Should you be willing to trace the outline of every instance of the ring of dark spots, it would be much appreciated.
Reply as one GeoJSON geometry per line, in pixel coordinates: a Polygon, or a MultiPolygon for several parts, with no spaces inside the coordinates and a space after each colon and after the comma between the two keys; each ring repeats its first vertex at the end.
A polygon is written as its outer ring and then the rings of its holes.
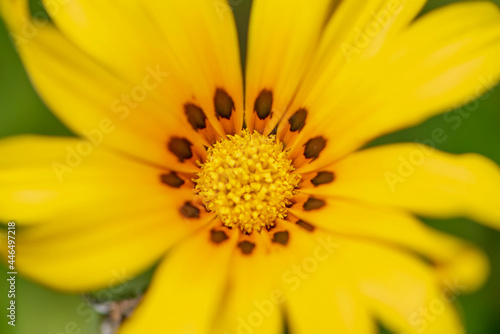
{"type": "Polygon", "coordinates": [[[238,246],[241,250],[243,254],[247,255],[251,254],[254,248],[255,248],[255,244],[251,242],[247,241],[243,241],[238,244],[238,246]]]}
{"type": "Polygon", "coordinates": [[[254,105],[254,110],[257,114],[260,120],[261,119],[262,120],[268,117],[271,113],[273,102],[273,94],[271,91],[267,90],[262,90],[261,92],[256,99],[254,105]]]}
{"type": "Polygon", "coordinates": [[[223,231],[218,231],[214,229],[212,229],[211,232],[211,241],[217,244],[219,244],[223,242],[229,238],[225,232],[223,231]]]}
{"type": "Polygon", "coordinates": [[[310,197],[303,205],[303,209],[306,211],[310,211],[319,209],[325,206],[326,204],[327,203],[323,200],[312,197],[310,197]]]}
{"type": "Polygon", "coordinates": [[[302,220],[298,220],[295,224],[301,227],[310,232],[314,231],[315,227],[312,225],[302,220]]]}
{"type": "Polygon", "coordinates": [[[176,137],[172,137],[168,144],[168,148],[174,155],[178,157],[180,162],[184,162],[184,160],[190,159],[193,155],[191,148],[192,144],[191,142],[184,138],[176,137]]]}
{"type": "Polygon", "coordinates": [[[184,110],[188,121],[192,127],[195,131],[206,128],[206,116],[202,109],[194,104],[189,103],[184,105],[184,110]]]}
{"type": "Polygon", "coordinates": [[[290,125],[290,131],[292,132],[301,131],[305,125],[305,121],[307,117],[307,110],[303,108],[298,110],[295,114],[290,117],[288,121],[290,125]]]}
{"type": "Polygon", "coordinates": [[[312,139],[311,139],[305,144],[304,155],[307,159],[311,159],[312,158],[314,160],[318,158],[321,152],[325,147],[326,145],[326,141],[327,140],[322,137],[316,137],[312,139]]]}
{"type": "Polygon", "coordinates": [[[161,181],[163,183],[171,187],[176,188],[180,188],[185,182],[183,179],[178,176],[175,172],[172,172],[168,174],[164,174],[160,175],[161,181]]]}
{"type": "Polygon", "coordinates": [[[216,91],[214,98],[214,104],[216,115],[218,119],[221,117],[226,119],[230,119],[232,113],[235,108],[233,99],[231,98],[225,90],[219,88],[216,91]]]}
{"type": "Polygon", "coordinates": [[[288,245],[287,244],[289,240],[289,232],[287,231],[279,231],[281,232],[276,232],[273,236],[272,242],[277,243],[284,245],[288,245]]]}
{"type": "Polygon", "coordinates": [[[334,181],[335,177],[334,173],[330,172],[322,171],[324,172],[319,172],[311,181],[311,183],[315,186],[317,186],[330,183],[334,181]]]}
{"type": "Polygon", "coordinates": [[[189,218],[199,218],[200,216],[200,210],[190,202],[185,202],[183,206],[180,208],[180,212],[184,217],[189,218]]]}

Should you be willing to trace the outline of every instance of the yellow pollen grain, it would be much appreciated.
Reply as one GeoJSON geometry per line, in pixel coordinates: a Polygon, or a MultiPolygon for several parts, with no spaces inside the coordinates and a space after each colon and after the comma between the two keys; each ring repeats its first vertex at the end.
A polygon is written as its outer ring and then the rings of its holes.
{"type": "Polygon", "coordinates": [[[294,194],[294,190],[298,185],[301,178],[288,158],[288,152],[283,150],[283,144],[278,142],[274,136],[264,136],[256,131],[252,134],[245,130],[241,135],[230,136],[218,142],[208,149],[208,156],[195,180],[197,193],[203,198],[207,210],[215,212],[225,225],[232,228],[236,227],[245,232],[250,233],[254,230],[259,231],[264,227],[272,227],[276,218],[285,219],[287,211],[287,206],[294,194]]]}

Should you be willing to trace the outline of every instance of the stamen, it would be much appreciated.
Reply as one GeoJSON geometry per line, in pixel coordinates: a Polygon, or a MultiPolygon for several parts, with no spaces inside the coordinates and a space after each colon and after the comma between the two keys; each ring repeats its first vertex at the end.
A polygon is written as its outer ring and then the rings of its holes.
{"type": "Polygon", "coordinates": [[[226,227],[238,227],[243,232],[250,233],[255,230],[259,231],[264,227],[268,228],[273,226],[276,219],[285,219],[287,212],[287,208],[301,178],[288,158],[288,151],[283,151],[283,145],[277,142],[274,136],[264,136],[255,131],[252,135],[245,130],[241,135],[230,136],[209,148],[207,160],[201,167],[201,172],[197,174],[196,189],[201,196],[208,211],[216,213],[226,227]]]}

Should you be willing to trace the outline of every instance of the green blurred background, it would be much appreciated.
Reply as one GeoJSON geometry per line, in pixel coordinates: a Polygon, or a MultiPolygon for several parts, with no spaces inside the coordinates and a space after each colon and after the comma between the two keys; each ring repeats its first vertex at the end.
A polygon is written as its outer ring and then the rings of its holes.
{"type": "MultiPolygon", "coordinates": [[[[99,333],[99,316],[83,300],[81,296],[60,294],[27,281],[18,276],[16,297],[17,309],[16,328],[7,325],[6,317],[2,315],[0,326],[0,333],[25,334],[90,334],[99,333]]],[[[4,24],[0,23],[0,138],[18,134],[73,135],[50,112],[39,99],[31,86],[18,57],[10,42],[4,24]]],[[[439,149],[455,153],[476,152],[485,155],[500,164],[500,86],[497,86],[488,97],[458,108],[469,114],[468,118],[462,117],[462,124],[456,130],[452,127],[455,123],[446,122],[441,114],[416,127],[376,140],[372,145],[401,141],[420,141],[431,138],[433,129],[442,128],[447,136],[447,140],[437,146],[439,149]]],[[[463,317],[469,334],[500,334],[500,232],[490,230],[466,219],[454,219],[443,221],[425,220],[432,226],[472,241],[485,249],[491,259],[492,271],[489,281],[480,291],[471,295],[459,295],[458,306],[463,317]]],[[[236,18],[243,46],[251,1],[247,0],[233,1],[236,18]]],[[[4,310],[7,306],[6,294],[7,290],[6,280],[2,279],[0,286],[0,309],[4,310]]],[[[457,1],[447,0],[430,0],[423,12],[457,1]]],[[[148,280],[151,273],[148,273],[129,286],[143,288],[148,280]]],[[[0,267],[1,272],[7,272],[6,268],[0,267]]],[[[493,1],[500,6],[500,0],[493,1]]]]}

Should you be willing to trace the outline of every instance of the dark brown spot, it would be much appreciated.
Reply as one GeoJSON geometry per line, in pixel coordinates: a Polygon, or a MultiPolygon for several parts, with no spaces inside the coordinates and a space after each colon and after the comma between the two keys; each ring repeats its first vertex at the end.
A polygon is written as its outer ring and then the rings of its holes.
{"type": "Polygon", "coordinates": [[[305,144],[304,155],[307,159],[309,159],[313,158],[313,160],[317,159],[322,150],[325,148],[326,144],[326,140],[322,137],[316,137],[312,139],[311,139],[305,144]]]}
{"type": "Polygon", "coordinates": [[[335,177],[333,173],[331,172],[327,172],[323,171],[325,172],[319,172],[311,181],[311,182],[314,186],[318,186],[323,184],[327,184],[333,182],[335,177]]]}
{"type": "Polygon", "coordinates": [[[272,242],[277,243],[284,245],[288,245],[287,244],[289,240],[289,232],[287,231],[282,231],[280,232],[276,232],[273,236],[272,242]]]}
{"type": "Polygon", "coordinates": [[[305,121],[307,116],[307,110],[305,109],[299,109],[295,114],[290,117],[288,121],[290,125],[290,131],[292,132],[301,131],[305,125],[305,121]]]}
{"type": "Polygon", "coordinates": [[[327,203],[323,200],[310,197],[303,205],[304,210],[306,211],[310,211],[319,209],[325,206],[326,204],[327,203]]]}
{"type": "Polygon", "coordinates": [[[254,248],[255,248],[255,244],[251,242],[247,241],[243,241],[238,244],[238,246],[241,250],[243,254],[247,255],[251,254],[254,248]]]}
{"type": "Polygon", "coordinates": [[[225,232],[223,231],[218,231],[214,229],[212,229],[211,232],[211,241],[217,244],[219,244],[223,242],[229,238],[225,232]]]}
{"type": "Polygon", "coordinates": [[[260,119],[262,120],[268,117],[271,113],[273,101],[273,94],[271,91],[267,90],[263,90],[255,100],[254,109],[260,119]]]}
{"type": "Polygon", "coordinates": [[[184,217],[189,218],[199,218],[200,216],[200,210],[196,207],[190,202],[185,202],[183,206],[180,208],[180,212],[184,217]]]}
{"type": "MultiPolygon", "coordinates": [[[[277,124],[269,134],[269,136],[275,136],[277,133],[278,128],[279,124],[277,124]]],[[[283,142],[284,147],[286,147],[286,146],[283,142]]]]}
{"type": "Polygon", "coordinates": [[[216,114],[218,119],[221,117],[226,119],[230,119],[233,110],[235,109],[233,100],[232,99],[225,90],[219,88],[218,90],[217,88],[214,98],[214,103],[216,114]]]}
{"type": "Polygon", "coordinates": [[[267,231],[270,231],[274,229],[275,227],[276,229],[276,225],[266,225],[266,227],[265,227],[267,231]]]}
{"type": "Polygon", "coordinates": [[[314,231],[315,227],[312,225],[302,220],[300,220],[296,222],[297,225],[305,229],[306,230],[311,232],[314,231]]]}
{"type": "Polygon", "coordinates": [[[195,131],[206,128],[206,116],[201,108],[193,104],[188,103],[184,107],[186,116],[188,121],[191,125],[195,131]]]}
{"type": "Polygon", "coordinates": [[[180,162],[184,162],[184,160],[189,159],[193,156],[191,149],[192,144],[187,139],[183,138],[176,137],[172,137],[169,143],[168,142],[168,147],[171,152],[178,157],[180,162]]]}
{"type": "Polygon", "coordinates": [[[178,188],[182,186],[185,182],[184,180],[179,177],[176,173],[172,172],[168,174],[163,174],[159,177],[161,177],[161,182],[169,186],[174,188],[178,188]]]}

